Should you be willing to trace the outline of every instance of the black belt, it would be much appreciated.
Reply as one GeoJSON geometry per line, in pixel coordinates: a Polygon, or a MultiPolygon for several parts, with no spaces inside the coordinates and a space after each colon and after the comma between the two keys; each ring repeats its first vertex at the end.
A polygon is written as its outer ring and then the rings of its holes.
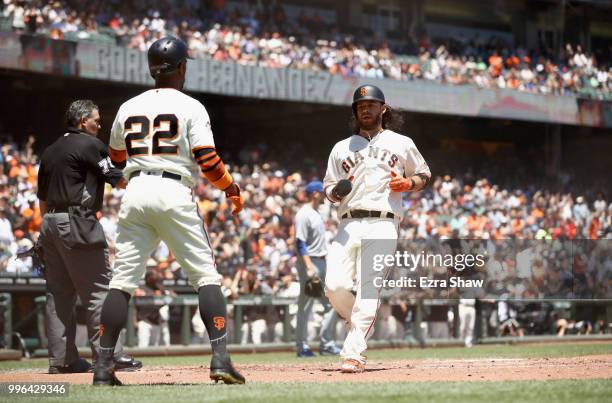
{"type": "Polygon", "coordinates": [[[77,205],[72,205],[68,206],[51,206],[47,207],[46,213],[50,214],[65,213],[76,214],[82,216],[96,215],[96,213],[88,207],[77,205]]]}
{"type": "Polygon", "coordinates": [[[394,214],[390,212],[373,211],[367,210],[351,210],[343,215],[342,215],[341,219],[352,218],[392,218],[390,219],[396,218],[394,214]]]}
{"type": "MultiPolygon", "coordinates": [[[[163,171],[160,176],[163,178],[166,178],[176,180],[180,182],[182,180],[182,176],[177,174],[165,171],[163,171]]],[[[138,176],[141,175],[142,171],[138,170],[130,174],[129,180],[133,179],[133,178],[138,176]]]]}
{"type": "Polygon", "coordinates": [[[68,213],[70,209],[73,206],[62,206],[60,207],[48,207],[47,209],[47,213],[51,214],[62,213],[68,213]]]}

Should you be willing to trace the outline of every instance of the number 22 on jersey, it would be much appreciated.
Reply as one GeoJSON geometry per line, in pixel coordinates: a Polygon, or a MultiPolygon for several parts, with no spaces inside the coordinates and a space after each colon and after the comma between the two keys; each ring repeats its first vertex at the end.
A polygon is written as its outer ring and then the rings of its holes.
{"type": "Polygon", "coordinates": [[[174,155],[178,154],[178,146],[174,145],[162,145],[161,141],[170,141],[177,137],[178,131],[178,118],[173,114],[158,114],[153,121],[153,128],[151,131],[151,122],[149,118],[143,115],[131,116],[126,119],[124,124],[125,141],[127,152],[130,157],[146,155],[174,155]],[[151,135],[152,130],[152,140],[150,145],[144,144],[145,138],[151,135]],[[168,130],[161,129],[163,123],[167,124],[168,130]]]}

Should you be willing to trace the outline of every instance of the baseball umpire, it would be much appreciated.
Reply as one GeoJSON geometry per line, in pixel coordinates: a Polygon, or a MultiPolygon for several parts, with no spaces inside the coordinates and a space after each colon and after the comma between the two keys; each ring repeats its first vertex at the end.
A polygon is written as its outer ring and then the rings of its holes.
{"type": "Polygon", "coordinates": [[[322,181],[313,181],[308,184],[305,189],[308,200],[297,213],[295,219],[295,232],[298,255],[297,267],[301,288],[298,304],[296,339],[297,357],[310,357],[315,356],[307,344],[309,320],[315,300],[319,298],[325,310],[319,335],[320,339],[319,354],[324,355],[338,355],[341,351],[336,345],[334,339],[334,331],[337,320],[337,315],[330,305],[324,294],[323,288],[326,275],[326,260],[327,250],[324,221],[317,209],[324,199],[322,181]]]}
{"type": "MultiPolygon", "coordinates": [[[[337,143],[330,153],[324,184],[327,197],[333,202],[339,202],[338,215],[340,222],[336,236],[329,249],[326,282],[327,294],[333,307],[350,326],[341,354],[343,359],[342,372],[353,373],[365,371],[366,358],[363,354],[367,348],[367,340],[371,336],[380,300],[362,298],[360,260],[364,251],[380,254],[394,254],[396,246],[394,242],[377,242],[376,240],[397,240],[399,222],[402,212],[402,192],[418,191],[424,188],[431,176],[428,166],[411,139],[396,132],[401,126],[401,115],[387,105],[382,90],[369,84],[356,88],[353,98],[353,135],[337,143]],[[356,287],[356,296],[352,291],[356,287]]],[[[371,272],[362,273],[369,277],[371,272]]]]}
{"type": "Polygon", "coordinates": [[[232,214],[237,215],[245,204],[239,189],[217,153],[207,111],[201,103],[181,92],[185,81],[188,55],[187,46],[183,41],[169,36],[155,41],[147,52],[150,72],[155,81],[155,87],[125,102],[119,109],[112,128],[110,150],[112,161],[125,166],[124,174],[129,180],[119,214],[115,264],[109,293],[104,303],[101,320],[104,331],[100,343],[99,358],[94,370],[93,385],[118,385],[112,362],[113,350],[120,331],[126,322],[129,299],[137,287],[145,271],[145,263],[161,239],[166,243],[199,294],[199,309],[210,339],[213,353],[210,368],[210,379],[231,384],[245,384],[245,378],[233,367],[227,348],[227,314],[226,303],[220,287],[221,275],[217,272],[210,242],[206,229],[193,196],[193,188],[199,179],[198,170],[202,172],[213,186],[224,191],[232,206],[232,214]]]}
{"type": "MultiPolygon", "coordinates": [[[[100,127],[100,116],[98,107],[91,100],[77,100],[70,105],[66,113],[68,131],[47,148],[41,158],[38,180],[38,194],[43,219],[40,239],[45,261],[46,295],[46,329],[48,337],[49,373],[88,372],[90,364],[79,357],[75,343],[76,325],[75,307],[77,295],[86,309],[88,334],[92,349],[94,362],[97,358],[96,352],[99,341],[99,327],[102,304],[107,293],[111,274],[106,241],[102,227],[96,217],[96,212],[102,209],[104,182],[120,187],[125,184],[121,171],[112,166],[106,147],[97,137],[100,127]]],[[[135,369],[141,367],[143,363],[121,353],[122,347],[119,343],[114,359],[118,369],[135,369]]]]}

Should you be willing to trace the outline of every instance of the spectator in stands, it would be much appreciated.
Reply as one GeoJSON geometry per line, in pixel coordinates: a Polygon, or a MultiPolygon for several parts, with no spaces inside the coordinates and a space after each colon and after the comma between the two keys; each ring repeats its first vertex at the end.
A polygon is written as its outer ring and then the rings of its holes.
{"type": "Polygon", "coordinates": [[[161,12],[165,6],[158,3],[157,8],[149,9],[137,2],[115,9],[112,18],[105,12],[91,13],[81,5],[75,3],[75,10],[56,1],[40,7],[35,2],[28,6],[21,0],[5,0],[4,15],[12,19],[13,30],[45,33],[59,39],[66,35],[74,35],[80,40],[100,36],[101,26],[114,34],[117,44],[145,51],[155,40],[167,35],[180,36],[189,46],[194,57],[276,68],[292,67],[327,71],[349,77],[386,78],[401,80],[424,79],[446,84],[461,85],[470,84],[485,88],[497,87],[535,93],[562,95],[584,92],[609,95],[612,91],[612,70],[608,60],[598,60],[579,46],[568,45],[557,55],[512,46],[496,38],[486,43],[477,38],[442,38],[436,42],[423,37],[418,54],[409,61],[398,57],[384,44],[369,43],[366,37],[354,39],[349,35],[342,35],[335,29],[329,29],[317,11],[311,19],[302,12],[293,21],[288,18],[281,4],[276,4],[272,10],[245,4],[246,12],[228,10],[223,1],[214,2],[213,10],[203,19],[195,13],[173,11],[161,12]]]}
{"type": "Polygon", "coordinates": [[[14,239],[14,237],[12,229],[12,225],[7,216],[7,210],[8,206],[6,204],[6,199],[3,199],[0,206],[0,244],[4,248],[9,246],[14,239]]]}
{"type": "Polygon", "coordinates": [[[26,2],[22,0],[5,2],[5,7],[3,11],[4,16],[12,19],[12,28],[18,33],[24,32],[25,26],[25,22],[26,2]]]}
{"type": "MultiPolygon", "coordinates": [[[[16,257],[9,260],[6,266],[6,273],[12,273],[18,277],[24,274],[31,274],[33,267],[33,262],[32,257],[16,257]]],[[[16,254],[24,253],[30,249],[33,245],[29,239],[25,238],[21,244],[16,251],[16,254]]]]}
{"type": "Polygon", "coordinates": [[[10,245],[9,248],[11,255],[16,257],[9,260],[6,269],[6,273],[15,273],[17,276],[31,273],[33,268],[33,261],[31,257],[26,257],[16,258],[17,254],[28,251],[33,246],[33,242],[26,236],[24,231],[19,229],[14,232],[14,237],[13,241],[10,245]]]}

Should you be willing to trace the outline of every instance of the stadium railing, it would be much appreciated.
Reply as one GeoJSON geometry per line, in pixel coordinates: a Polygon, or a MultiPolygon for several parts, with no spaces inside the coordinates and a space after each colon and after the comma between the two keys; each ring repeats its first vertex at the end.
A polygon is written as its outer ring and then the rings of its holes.
{"type": "Polygon", "coordinates": [[[2,346],[9,349],[12,348],[12,336],[13,332],[12,313],[12,295],[9,293],[0,293],[0,320],[2,320],[2,346]]]}
{"type": "Polygon", "coordinates": [[[594,88],[590,87],[588,88],[584,88],[579,90],[576,94],[579,98],[595,100],[600,101],[612,101],[612,93],[604,93],[594,88]]]}
{"type": "MultiPolygon", "coordinates": [[[[411,328],[407,329],[407,337],[403,340],[395,340],[392,344],[401,345],[456,344],[460,341],[459,329],[458,300],[434,299],[412,300],[409,305],[415,309],[411,328]],[[423,334],[424,315],[425,307],[448,306],[454,311],[451,339],[426,339],[423,334]]],[[[180,345],[185,346],[190,346],[192,342],[192,332],[191,328],[192,308],[198,307],[198,298],[196,294],[169,297],[135,297],[130,300],[128,311],[128,318],[125,328],[125,346],[132,347],[138,345],[135,324],[135,309],[140,306],[162,306],[167,305],[180,307],[180,345]]],[[[242,339],[243,309],[248,306],[276,306],[281,307],[282,313],[283,334],[282,341],[289,344],[293,339],[289,307],[298,301],[293,298],[280,298],[272,296],[244,296],[236,300],[228,300],[228,305],[233,307],[233,333],[230,338],[233,344],[241,344],[242,339]]],[[[522,337],[502,337],[497,333],[492,337],[488,336],[488,323],[490,308],[486,309],[480,303],[478,316],[481,320],[474,325],[480,327],[479,332],[480,336],[476,342],[485,344],[523,340],[542,341],[562,340],[552,332],[540,335],[529,335],[522,337]]],[[[44,323],[44,309],[46,296],[35,297],[36,307],[27,317],[23,318],[20,322],[36,317],[39,336],[38,347],[47,348],[47,342],[44,323]]],[[[576,304],[590,304],[605,305],[607,322],[612,321],[612,302],[599,300],[547,300],[561,307],[568,308],[576,304]]],[[[586,340],[590,336],[578,336],[586,340]]],[[[591,337],[598,338],[598,334],[591,337]]]]}
{"type": "Polygon", "coordinates": [[[12,21],[10,17],[2,16],[0,16],[0,32],[11,32],[12,30],[12,21]]]}
{"type": "Polygon", "coordinates": [[[96,33],[84,33],[80,32],[78,33],[66,33],[64,36],[64,40],[78,42],[90,42],[100,44],[108,44],[115,45],[116,41],[115,37],[102,32],[96,33]]]}
{"type": "MultiPolygon", "coordinates": [[[[191,326],[192,312],[192,307],[197,307],[199,303],[197,294],[191,295],[182,295],[174,297],[135,297],[130,299],[127,316],[125,342],[126,346],[137,346],[136,328],[134,321],[135,309],[140,306],[161,306],[167,305],[181,307],[180,332],[180,340],[182,345],[186,346],[191,344],[192,336],[191,326]]],[[[291,338],[291,330],[289,306],[298,302],[293,298],[281,298],[270,296],[244,296],[239,299],[228,301],[228,305],[233,306],[234,312],[234,331],[231,339],[233,343],[240,344],[242,339],[243,309],[247,306],[278,306],[282,308],[283,328],[283,342],[289,342],[291,338]]],[[[44,309],[46,301],[46,296],[35,297],[35,307],[34,311],[37,318],[37,325],[40,337],[39,347],[47,348],[47,340],[44,323],[44,309]]]]}

